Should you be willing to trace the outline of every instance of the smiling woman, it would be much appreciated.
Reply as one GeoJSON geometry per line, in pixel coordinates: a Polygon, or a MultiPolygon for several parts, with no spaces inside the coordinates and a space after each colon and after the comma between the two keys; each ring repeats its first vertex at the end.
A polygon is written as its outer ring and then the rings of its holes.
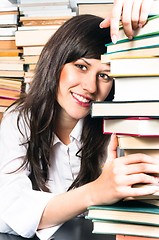
{"type": "MultiPolygon", "coordinates": [[[[113,83],[112,79],[108,76],[109,72],[109,65],[102,64],[100,60],[96,59],[89,59],[81,58],[74,62],[69,63],[65,64],[61,72],[58,91],[57,95],[57,99],[58,103],[62,109],[58,120],[63,119],[64,116],[68,118],[70,126],[72,121],[72,128],[74,127],[78,120],[82,118],[87,116],[90,111],[90,106],[92,101],[103,101],[108,95],[112,87],[112,83],[113,83]]],[[[62,140],[59,134],[58,133],[58,137],[62,140]]],[[[59,128],[62,132],[61,128],[59,128]]]]}
{"type": "Polygon", "coordinates": [[[113,100],[113,81],[109,76],[109,66],[100,62],[101,54],[106,52],[105,43],[110,42],[110,28],[102,29],[98,26],[103,19],[92,15],[80,15],[72,18],[63,24],[50,39],[43,49],[38,62],[33,81],[27,94],[23,96],[6,112],[1,124],[0,135],[0,217],[0,232],[6,232],[21,235],[25,237],[30,237],[35,234],[38,229],[46,228],[60,224],[86,211],[89,206],[100,204],[111,204],[123,198],[138,195],[144,195],[156,190],[153,189],[133,189],[130,185],[143,182],[153,183],[158,181],[151,174],[147,176],[148,168],[151,173],[159,172],[159,162],[143,154],[133,155],[125,157],[117,158],[117,140],[114,134],[111,138],[102,134],[103,121],[99,118],[90,118],[90,105],[92,101],[113,100]],[[109,139],[110,143],[107,149],[109,139]]]}

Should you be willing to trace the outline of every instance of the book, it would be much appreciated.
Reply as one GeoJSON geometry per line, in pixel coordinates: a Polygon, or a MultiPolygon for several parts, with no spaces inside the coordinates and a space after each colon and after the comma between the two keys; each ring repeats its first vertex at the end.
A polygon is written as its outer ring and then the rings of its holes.
{"type": "Polygon", "coordinates": [[[15,35],[16,39],[16,46],[31,46],[35,45],[36,46],[45,45],[45,44],[54,33],[55,33],[57,29],[55,26],[55,28],[43,30],[35,30],[20,31],[16,31],[15,35]]]}
{"type": "Polygon", "coordinates": [[[25,64],[36,64],[38,62],[39,56],[40,55],[28,56],[24,55],[24,60],[25,64]]]}
{"type": "Polygon", "coordinates": [[[24,77],[24,71],[22,70],[23,71],[9,70],[0,70],[0,77],[21,77],[19,78],[24,77]]]}
{"type": "Polygon", "coordinates": [[[126,156],[132,154],[138,153],[142,153],[153,157],[157,159],[158,158],[159,160],[159,149],[124,149],[124,155],[126,156]]]}
{"type": "Polygon", "coordinates": [[[159,226],[159,209],[157,206],[135,200],[130,200],[128,201],[120,201],[114,204],[110,205],[97,205],[88,207],[88,214],[86,218],[93,220],[104,220],[116,222],[122,222],[134,224],[142,224],[140,225],[146,224],[155,226],[159,226]]]}
{"type": "Polygon", "coordinates": [[[22,81],[21,79],[11,78],[0,78],[0,88],[9,89],[15,90],[19,90],[21,89],[22,81]]]}
{"type": "Polygon", "coordinates": [[[150,237],[152,238],[147,237],[135,236],[127,235],[117,234],[116,236],[116,240],[157,240],[157,238],[156,238],[150,237]]]}
{"type": "Polygon", "coordinates": [[[20,16],[20,21],[23,25],[24,26],[43,26],[52,25],[56,24],[54,25],[59,25],[63,24],[66,20],[70,19],[70,16],[63,15],[61,16],[46,16],[32,17],[20,16]]]}
{"type": "Polygon", "coordinates": [[[139,77],[138,76],[130,77],[116,77],[114,81],[115,81],[115,90],[114,101],[133,101],[152,100],[159,100],[159,96],[158,92],[159,86],[159,76],[143,76],[143,75],[139,77]]]}
{"type": "Polygon", "coordinates": [[[2,71],[6,70],[9,71],[13,71],[11,70],[16,71],[23,71],[23,64],[24,62],[20,60],[17,62],[6,61],[0,62],[0,72],[2,69],[2,71]]]}
{"type": "Polygon", "coordinates": [[[0,88],[0,96],[1,98],[5,98],[18,99],[20,95],[20,91],[18,90],[13,90],[0,88]]]}
{"type": "Polygon", "coordinates": [[[3,107],[7,107],[14,103],[16,99],[14,98],[2,98],[0,95],[0,106],[3,107]]]}
{"type": "MultiPolygon", "coordinates": [[[[137,37],[150,35],[154,34],[158,34],[159,32],[158,26],[159,24],[159,15],[155,15],[153,16],[149,16],[147,20],[147,23],[141,28],[136,29],[138,30],[134,30],[134,38],[137,37]]],[[[129,38],[126,36],[122,26],[121,26],[119,30],[118,40],[120,41],[121,40],[129,38]]]]}
{"type": "Polygon", "coordinates": [[[96,3],[98,2],[94,3],[77,3],[77,11],[79,15],[84,14],[91,14],[99,16],[103,18],[107,17],[105,16],[110,16],[111,14],[111,12],[113,7],[112,0],[111,3],[96,3]]]}
{"type": "Polygon", "coordinates": [[[42,50],[44,46],[24,46],[23,49],[23,55],[25,56],[29,56],[40,55],[42,50]]]}
{"type": "Polygon", "coordinates": [[[13,13],[0,14],[0,25],[5,24],[3,25],[10,24],[17,24],[18,19],[17,18],[18,14],[18,10],[17,12],[13,13]]]}
{"type": "MultiPolygon", "coordinates": [[[[159,136],[159,119],[145,118],[141,118],[137,117],[139,118],[124,118],[104,119],[103,122],[103,133],[105,134],[109,134],[116,133],[119,137],[120,138],[120,135],[125,135],[136,136],[140,137],[141,136],[148,136],[150,137],[159,136]]],[[[148,140],[147,138],[147,142],[148,144],[148,140]]],[[[120,143],[120,139],[119,140],[120,143]]]]}
{"type": "Polygon", "coordinates": [[[158,69],[159,63],[159,58],[157,57],[149,57],[147,58],[143,57],[141,58],[136,58],[118,59],[114,59],[110,60],[110,66],[111,76],[115,77],[120,76],[159,76],[159,67],[158,69]]]}
{"type": "Polygon", "coordinates": [[[106,53],[101,55],[101,62],[104,63],[109,63],[111,59],[126,58],[131,58],[136,57],[134,58],[149,57],[154,57],[154,56],[158,57],[159,55],[159,45],[152,45],[152,46],[136,48],[132,49],[117,51],[118,52],[106,53]]]}
{"type": "Polygon", "coordinates": [[[142,137],[143,136],[138,137],[122,135],[120,135],[118,136],[118,140],[119,148],[122,149],[133,149],[137,150],[142,149],[159,149],[159,137],[142,137]]]}
{"type": "Polygon", "coordinates": [[[159,108],[159,101],[155,100],[157,101],[113,101],[93,102],[91,106],[91,116],[94,117],[114,118],[118,118],[137,117],[149,117],[158,118],[159,116],[158,110],[159,108]]]}
{"type": "Polygon", "coordinates": [[[154,34],[156,35],[144,36],[136,37],[131,40],[127,39],[125,39],[118,41],[116,44],[110,43],[104,45],[107,47],[107,53],[116,52],[123,50],[138,48],[142,47],[146,47],[154,45],[157,45],[159,41],[159,34],[154,34]]]}
{"type": "Polygon", "coordinates": [[[10,49],[17,49],[15,42],[15,37],[9,37],[11,38],[7,37],[6,38],[4,37],[0,37],[0,49],[4,49],[2,50],[7,49],[7,50],[10,49]]]}
{"type": "Polygon", "coordinates": [[[22,49],[4,49],[0,48],[0,57],[5,57],[18,56],[22,55],[22,49]]]}
{"type": "Polygon", "coordinates": [[[157,226],[148,225],[138,224],[132,224],[120,222],[110,221],[105,221],[93,220],[93,233],[108,234],[115,235],[120,234],[136,236],[140,236],[152,238],[159,238],[159,227],[157,226]]]}

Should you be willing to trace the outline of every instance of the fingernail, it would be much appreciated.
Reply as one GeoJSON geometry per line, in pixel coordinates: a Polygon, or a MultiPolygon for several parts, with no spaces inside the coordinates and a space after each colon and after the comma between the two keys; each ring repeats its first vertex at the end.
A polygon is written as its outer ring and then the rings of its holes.
{"type": "Polygon", "coordinates": [[[139,28],[142,28],[143,26],[140,22],[138,25],[139,28]]]}
{"type": "Polygon", "coordinates": [[[133,39],[133,36],[129,36],[128,39],[131,40],[133,39]]]}
{"type": "Polygon", "coordinates": [[[102,21],[99,26],[101,28],[103,28],[102,21]]]}
{"type": "Polygon", "coordinates": [[[112,41],[115,45],[117,42],[117,36],[116,35],[112,35],[112,41]]]}

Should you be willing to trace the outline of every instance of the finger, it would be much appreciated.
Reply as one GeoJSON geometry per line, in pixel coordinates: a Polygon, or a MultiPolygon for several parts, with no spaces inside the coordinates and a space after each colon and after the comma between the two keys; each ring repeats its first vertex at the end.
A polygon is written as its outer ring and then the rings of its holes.
{"type": "Polygon", "coordinates": [[[148,16],[150,12],[151,7],[153,3],[153,0],[143,0],[141,7],[140,13],[139,24],[140,27],[144,26],[144,25],[147,21],[148,16]]]}
{"type": "Polygon", "coordinates": [[[156,164],[156,166],[159,165],[158,160],[158,158],[155,158],[145,154],[141,153],[135,153],[133,154],[132,154],[120,157],[123,162],[123,164],[127,165],[131,164],[142,163],[152,164],[156,164]]]}
{"type": "Polygon", "coordinates": [[[114,6],[113,6],[111,18],[110,23],[111,38],[113,43],[116,43],[118,38],[119,30],[120,21],[123,7],[123,4],[124,0],[115,0],[114,2],[114,6]]]}
{"type": "Polygon", "coordinates": [[[159,186],[155,185],[153,185],[145,184],[144,187],[127,187],[122,189],[123,193],[123,195],[128,196],[124,199],[129,200],[134,199],[134,197],[140,197],[153,194],[156,195],[154,194],[159,194],[159,186]]]}
{"type": "Polygon", "coordinates": [[[99,26],[101,27],[99,28],[106,28],[110,26],[110,17],[105,18],[102,22],[101,22],[99,26]]]}
{"type": "Polygon", "coordinates": [[[134,164],[124,165],[127,167],[122,167],[124,168],[120,171],[124,174],[128,174],[127,175],[131,174],[144,173],[153,174],[155,176],[159,176],[157,175],[159,172],[159,165],[155,164],[143,163],[137,163],[139,164],[134,164]]]}
{"type": "Polygon", "coordinates": [[[137,0],[135,1],[134,2],[132,8],[132,18],[131,16],[132,20],[131,18],[132,24],[132,29],[134,30],[138,28],[139,27],[141,27],[139,23],[139,21],[141,10],[142,0],[137,0]]]}
{"type": "Polygon", "coordinates": [[[108,160],[112,161],[113,160],[117,157],[117,153],[118,141],[116,134],[112,134],[110,140],[110,142],[108,146],[108,160]]]}
{"type": "Polygon", "coordinates": [[[129,39],[132,39],[133,35],[134,35],[132,25],[132,14],[133,4],[133,0],[125,0],[123,7],[122,19],[122,23],[124,31],[126,35],[129,39]]]}

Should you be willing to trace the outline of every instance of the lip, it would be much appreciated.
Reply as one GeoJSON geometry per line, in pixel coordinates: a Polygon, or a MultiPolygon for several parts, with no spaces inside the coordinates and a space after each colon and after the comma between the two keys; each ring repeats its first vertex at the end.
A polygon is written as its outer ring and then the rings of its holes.
{"type": "Polygon", "coordinates": [[[72,96],[80,106],[86,107],[90,107],[90,105],[92,101],[92,99],[84,96],[83,95],[72,92],[72,94],[71,92],[72,96]]]}

